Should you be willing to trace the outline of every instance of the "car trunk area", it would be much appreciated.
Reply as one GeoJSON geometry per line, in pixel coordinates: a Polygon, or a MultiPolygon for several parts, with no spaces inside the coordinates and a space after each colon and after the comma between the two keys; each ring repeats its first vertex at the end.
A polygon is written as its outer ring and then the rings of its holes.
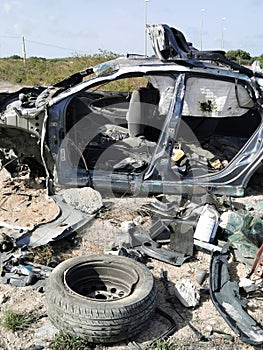
{"type": "Polygon", "coordinates": [[[237,80],[227,80],[209,79],[197,76],[188,78],[186,83],[181,117],[176,135],[176,143],[175,147],[182,149],[189,161],[189,168],[207,167],[205,171],[214,172],[226,168],[231,161],[238,153],[257,129],[262,121],[261,115],[258,109],[254,106],[253,95],[245,83],[237,80]]]}
{"type": "Polygon", "coordinates": [[[208,166],[208,170],[212,172],[224,168],[228,164],[247,142],[259,126],[261,122],[261,117],[259,112],[255,110],[250,110],[240,117],[210,118],[205,117],[201,118],[197,118],[190,116],[183,116],[179,127],[177,140],[179,145],[185,152],[193,166],[195,166],[203,164],[208,166]]]}

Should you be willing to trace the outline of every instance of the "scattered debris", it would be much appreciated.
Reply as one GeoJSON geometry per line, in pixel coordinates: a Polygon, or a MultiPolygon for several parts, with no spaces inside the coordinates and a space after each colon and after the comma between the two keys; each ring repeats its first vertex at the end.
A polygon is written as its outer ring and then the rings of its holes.
{"type": "Polygon", "coordinates": [[[3,284],[9,284],[18,287],[32,286],[36,290],[40,292],[44,292],[46,283],[46,281],[53,269],[47,266],[38,264],[32,262],[32,254],[25,252],[15,253],[10,252],[6,253],[1,253],[1,275],[3,284]]]}
{"type": "Polygon", "coordinates": [[[194,238],[203,241],[210,243],[212,243],[216,235],[217,229],[218,227],[219,215],[217,211],[213,206],[206,204],[203,208],[196,226],[194,234],[194,238]]]}
{"type": "Polygon", "coordinates": [[[191,280],[187,279],[182,279],[175,284],[175,294],[179,301],[186,307],[193,307],[197,306],[200,300],[200,295],[196,287],[191,280]]]}
{"type": "Polygon", "coordinates": [[[183,321],[187,323],[187,324],[196,336],[200,341],[208,341],[208,339],[194,326],[191,322],[186,320],[177,309],[175,305],[175,301],[173,298],[172,294],[171,294],[169,289],[168,282],[167,274],[165,271],[161,270],[161,282],[162,282],[166,292],[168,298],[167,301],[170,302],[177,314],[183,321]]]}
{"type": "Polygon", "coordinates": [[[210,296],[215,306],[232,330],[246,343],[254,345],[259,345],[263,343],[263,328],[245,311],[247,303],[247,301],[240,297],[238,283],[235,281],[231,281],[229,271],[229,261],[231,249],[227,244],[221,252],[213,252],[212,257],[210,271],[210,296]]]}
{"type": "Polygon", "coordinates": [[[203,284],[205,280],[208,275],[208,273],[206,269],[199,269],[196,273],[196,277],[195,275],[196,280],[201,287],[202,285],[203,284]]]}
{"type": "MultiPolygon", "coordinates": [[[[54,201],[59,209],[59,213],[54,220],[46,223],[36,225],[34,228],[30,229],[29,228],[13,226],[9,225],[8,229],[13,230],[12,235],[16,240],[16,245],[19,247],[36,247],[47,244],[51,241],[58,239],[64,238],[80,229],[83,229],[97,214],[101,206],[94,205],[94,198],[91,199],[92,203],[92,209],[88,209],[94,214],[87,214],[87,213],[75,208],[74,206],[68,204],[64,202],[63,194],[56,194],[51,197],[54,201]]],[[[88,203],[88,200],[85,201],[88,203]]]]}
{"type": "Polygon", "coordinates": [[[256,256],[258,249],[263,243],[263,221],[261,217],[254,212],[242,209],[235,210],[237,211],[229,210],[223,213],[220,217],[220,227],[223,228],[228,241],[234,245],[243,256],[244,258],[248,258],[252,259],[256,256]]]}

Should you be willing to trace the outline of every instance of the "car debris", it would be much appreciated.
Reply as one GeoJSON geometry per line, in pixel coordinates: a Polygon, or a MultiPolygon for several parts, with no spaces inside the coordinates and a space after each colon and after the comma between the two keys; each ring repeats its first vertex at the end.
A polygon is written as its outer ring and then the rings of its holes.
{"type": "Polygon", "coordinates": [[[231,250],[231,246],[226,245],[220,253],[215,251],[212,255],[210,270],[210,296],[216,308],[222,316],[231,329],[240,337],[243,342],[253,345],[259,345],[263,343],[263,328],[245,311],[247,303],[245,299],[240,297],[238,283],[235,281],[231,281],[229,271],[229,261],[231,250]]]}
{"type": "Polygon", "coordinates": [[[15,225],[11,225],[5,222],[0,222],[0,227],[4,227],[8,229],[11,235],[15,240],[16,247],[36,247],[44,245],[52,241],[64,238],[80,229],[83,229],[98,213],[103,206],[102,198],[98,192],[90,188],[85,188],[83,189],[76,189],[72,191],[69,189],[65,189],[50,197],[57,205],[59,209],[57,215],[50,222],[40,223],[32,227],[23,227],[15,225]]]}
{"type": "Polygon", "coordinates": [[[219,226],[222,228],[227,241],[232,243],[238,250],[240,254],[242,254],[244,258],[252,259],[256,256],[258,249],[263,243],[263,221],[260,215],[257,214],[255,210],[249,210],[245,209],[232,210],[228,210],[223,213],[220,218],[219,226]]]}
{"type": "Polygon", "coordinates": [[[1,253],[1,284],[9,284],[13,286],[19,287],[32,286],[32,288],[40,292],[44,292],[45,290],[46,282],[53,269],[51,267],[35,263],[31,261],[32,255],[28,252],[18,251],[17,253],[12,250],[7,252],[1,253]]]}
{"type": "Polygon", "coordinates": [[[7,265],[2,272],[2,284],[9,284],[13,286],[20,287],[31,286],[38,291],[43,292],[45,288],[46,280],[51,272],[46,270],[48,270],[46,266],[43,266],[43,271],[39,270],[39,265],[37,269],[27,265],[20,265],[13,267],[8,270],[7,265]]]}
{"type": "MultiPolygon", "coordinates": [[[[120,248],[122,248],[121,253],[125,248],[126,254],[131,254],[132,251],[136,255],[140,254],[141,255],[145,255],[168,263],[173,265],[178,266],[182,265],[189,257],[184,254],[164,248],[162,248],[160,244],[156,243],[151,237],[150,232],[145,230],[141,230],[139,227],[134,229],[130,229],[127,234],[125,239],[129,241],[122,241],[120,248]]],[[[116,246],[113,248],[116,250],[116,246]]]]}
{"type": "Polygon", "coordinates": [[[177,314],[190,328],[196,336],[200,342],[201,341],[207,342],[208,340],[191,322],[184,318],[180,312],[178,311],[176,306],[175,305],[175,301],[173,297],[175,296],[176,298],[176,295],[172,295],[170,291],[169,286],[167,274],[167,272],[163,270],[161,270],[160,278],[165,290],[167,297],[167,301],[170,303],[177,314]]]}
{"type": "Polygon", "coordinates": [[[211,336],[217,334],[218,336],[219,334],[221,338],[225,339],[229,339],[233,341],[233,337],[232,335],[217,329],[212,328],[214,327],[208,326],[207,328],[209,332],[210,337],[211,336]]]}
{"type": "Polygon", "coordinates": [[[147,229],[139,225],[129,224],[126,228],[122,230],[122,234],[116,236],[111,249],[106,248],[105,252],[112,254],[118,253],[140,259],[147,256],[176,266],[180,266],[194,255],[194,249],[203,250],[209,253],[216,251],[220,252],[225,242],[228,242],[237,248],[236,258],[250,267],[253,259],[257,253],[263,238],[262,234],[263,220],[250,209],[249,211],[244,205],[241,210],[239,205],[231,203],[231,210],[229,210],[229,203],[221,200],[208,192],[204,192],[201,196],[195,196],[193,202],[187,199],[181,207],[176,201],[167,202],[168,196],[162,196],[161,198],[144,205],[137,211],[151,216],[151,224],[147,229]],[[219,245],[217,240],[221,240],[219,245]]]}
{"type": "Polygon", "coordinates": [[[198,272],[197,270],[195,278],[199,285],[202,286],[205,280],[208,275],[208,273],[206,269],[200,268],[202,269],[198,269],[198,272]]]}
{"type": "Polygon", "coordinates": [[[241,288],[248,294],[252,292],[254,292],[258,289],[258,285],[254,282],[256,281],[253,281],[249,278],[245,277],[240,279],[239,286],[241,288]]]}
{"type": "Polygon", "coordinates": [[[198,305],[200,300],[200,295],[196,287],[191,280],[187,279],[183,279],[175,283],[175,294],[179,301],[186,307],[194,307],[198,305]]]}
{"type": "Polygon", "coordinates": [[[144,211],[152,215],[151,226],[147,229],[140,226],[133,225],[123,231],[122,235],[117,235],[112,243],[111,248],[106,250],[107,253],[114,254],[118,253],[122,255],[132,256],[140,259],[144,256],[153,258],[176,266],[180,266],[194,255],[194,247],[210,252],[214,250],[221,250],[220,246],[207,242],[207,240],[213,241],[216,236],[220,214],[219,213],[219,206],[223,211],[223,207],[215,197],[206,192],[201,197],[195,198],[195,203],[188,200],[180,207],[177,202],[165,202],[165,197],[161,198],[163,202],[156,200],[143,206],[138,211],[142,212],[144,211]],[[208,221],[202,216],[207,210],[209,213],[208,221]],[[203,198],[207,203],[201,203],[203,198]],[[163,246],[169,245],[169,249],[163,246]],[[209,216],[212,215],[213,219],[209,216]],[[201,225],[203,230],[200,229],[201,225]]]}
{"type": "Polygon", "coordinates": [[[219,214],[217,211],[213,206],[206,204],[203,208],[196,226],[194,234],[194,238],[203,241],[210,243],[212,243],[215,237],[217,231],[219,218],[219,214]]]}

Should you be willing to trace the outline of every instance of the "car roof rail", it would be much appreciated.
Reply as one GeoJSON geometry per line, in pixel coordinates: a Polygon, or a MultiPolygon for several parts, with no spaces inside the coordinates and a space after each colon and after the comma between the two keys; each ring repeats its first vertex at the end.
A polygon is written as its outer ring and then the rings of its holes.
{"type": "Polygon", "coordinates": [[[173,61],[178,63],[179,60],[190,60],[189,65],[194,66],[200,66],[200,61],[211,61],[216,62],[220,64],[228,66],[234,70],[236,70],[250,77],[254,76],[254,72],[250,69],[239,64],[226,57],[225,52],[226,51],[220,50],[205,51],[196,49],[192,44],[187,41],[183,33],[179,30],[175,28],[171,27],[166,24],[161,24],[157,25],[147,25],[147,31],[150,37],[152,44],[153,49],[156,55],[163,61],[173,61]]]}
{"type": "Polygon", "coordinates": [[[205,60],[217,62],[221,64],[226,65],[235,70],[239,71],[241,73],[245,74],[250,77],[254,76],[254,72],[250,69],[239,64],[226,57],[224,52],[220,51],[201,51],[197,50],[195,51],[190,51],[188,55],[186,56],[190,59],[195,60],[200,60],[204,61],[205,60]]]}

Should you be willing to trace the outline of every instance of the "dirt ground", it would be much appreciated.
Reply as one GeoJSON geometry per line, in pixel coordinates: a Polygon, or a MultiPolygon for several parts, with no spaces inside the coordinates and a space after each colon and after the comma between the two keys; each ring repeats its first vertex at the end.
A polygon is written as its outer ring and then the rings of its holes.
{"type": "MultiPolygon", "coordinates": [[[[207,278],[201,288],[195,277],[200,269],[205,269],[208,273],[210,262],[210,255],[200,251],[196,251],[194,257],[179,268],[150,258],[147,264],[156,279],[158,287],[158,300],[157,307],[165,311],[173,318],[177,325],[177,329],[174,334],[169,337],[169,341],[176,345],[178,349],[200,350],[205,348],[209,350],[235,350],[256,349],[255,347],[242,343],[236,335],[230,329],[214,307],[207,291],[208,285],[207,278]],[[179,301],[172,304],[167,301],[167,295],[159,276],[162,270],[167,272],[170,292],[173,296],[175,283],[183,279],[188,279],[192,281],[200,293],[200,303],[194,308],[185,308],[179,301]],[[199,340],[189,326],[190,321],[208,341],[199,340]]],[[[37,249],[39,255],[51,255],[60,261],[73,256],[86,255],[97,253],[102,253],[109,248],[115,237],[122,232],[121,225],[124,221],[134,221],[146,226],[150,217],[141,216],[138,210],[142,204],[149,202],[149,198],[123,198],[111,199],[112,204],[108,210],[94,219],[84,231],[76,235],[74,240],[59,243],[59,249],[55,244],[50,252],[45,245],[37,249]]],[[[0,316],[2,320],[5,310],[10,309],[23,312],[31,312],[38,318],[31,327],[24,331],[13,332],[0,325],[0,349],[15,350],[50,349],[49,344],[54,337],[55,331],[49,323],[45,308],[45,294],[34,290],[30,287],[16,287],[0,284],[0,316]]],[[[57,212],[56,205],[46,196],[46,192],[37,184],[32,184],[26,177],[22,178],[10,179],[8,173],[3,169],[0,173],[0,220],[13,224],[30,227],[38,222],[50,221],[57,212]]],[[[149,341],[155,339],[171,326],[168,320],[156,313],[154,317],[134,341],[146,349],[149,341]]],[[[246,197],[238,200],[241,202],[255,204],[263,201],[261,177],[258,177],[250,186],[246,197]]],[[[250,299],[248,306],[248,311],[257,321],[263,323],[262,314],[262,299],[250,299]]],[[[234,278],[245,277],[248,272],[243,264],[235,262],[235,268],[238,273],[234,278]]],[[[127,342],[111,346],[98,347],[95,349],[122,350],[129,349],[127,342]]]]}

